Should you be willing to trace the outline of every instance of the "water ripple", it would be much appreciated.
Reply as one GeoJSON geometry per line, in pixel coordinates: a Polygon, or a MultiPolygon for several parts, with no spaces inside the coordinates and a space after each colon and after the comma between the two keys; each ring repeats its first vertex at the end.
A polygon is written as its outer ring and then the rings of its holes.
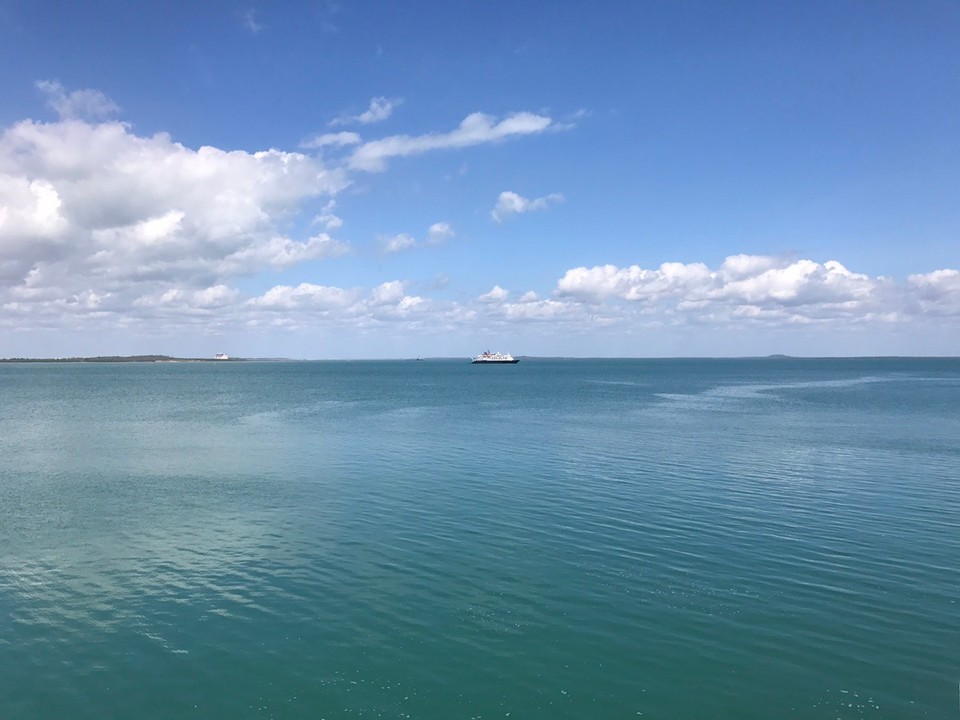
{"type": "Polygon", "coordinates": [[[0,389],[7,419],[0,419],[0,580],[0,716],[7,717],[520,717],[947,717],[956,707],[960,533],[956,534],[960,366],[910,362],[543,362],[481,376],[455,363],[257,364],[212,368],[50,368],[23,381],[7,366],[0,389]]]}

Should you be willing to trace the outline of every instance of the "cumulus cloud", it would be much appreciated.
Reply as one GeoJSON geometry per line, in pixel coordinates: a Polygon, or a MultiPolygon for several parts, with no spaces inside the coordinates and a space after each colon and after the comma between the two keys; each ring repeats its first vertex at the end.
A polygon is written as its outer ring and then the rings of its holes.
{"type": "Polygon", "coordinates": [[[430,309],[430,302],[420,296],[408,294],[405,282],[394,280],[382,283],[366,292],[361,288],[350,289],[305,283],[295,286],[275,286],[259,296],[247,300],[244,306],[246,321],[255,325],[274,325],[279,316],[289,328],[308,327],[312,322],[336,326],[348,323],[355,328],[371,327],[382,323],[401,322],[415,322],[430,309]]]}
{"type": "Polygon", "coordinates": [[[441,244],[451,238],[455,237],[455,233],[449,223],[445,222],[437,222],[430,226],[427,233],[427,243],[433,245],[441,244]]]}
{"type": "Polygon", "coordinates": [[[498,121],[494,117],[481,113],[474,113],[465,118],[457,128],[447,133],[432,133],[416,136],[396,135],[364,143],[355,150],[348,163],[352,169],[373,172],[384,171],[388,159],[420,154],[433,150],[468,147],[481,144],[501,141],[511,137],[540,133],[549,128],[553,121],[548,117],[522,111],[498,121]]]}
{"type": "Polygon", "coordinates": [[[253,308],[271,310],[298,310],[327,311],[347,309],[360,299],[362,293],[358,290],[349,290],[337,287],[319,285],[308,283],[301,283],[297,287],[281,285],[273,287],[262,295],[248,300],[247,305],[253,308]]]}
{"type": "Polygon", "coordinates": [[[381,96],[371,99],[368,109],[362,113],[355,115],[342,116],[331,121],[329,124],[333,126],[356,123],[365,124],[371,124],[383,121],[390,117],[395,109],[404,103],[402,98],[389,98],[381,96]]]}
{"type": "Polygon", "coordinates": [[[371,291],[370,296],[371,303],[377,305],[386,305],[398,302],[405,296],[405,289],[404,284],[400,281],[388,281],[376,287],[371,291]]]}
{"type": "MultiPolygon", "coordinates": [[[[278,150],[228,152],[214,147],[187,148],[163,133],[141,136],[124,123],[94,120],[117,110],[115,105],[99,91],[68,92],[52,80],[37,84],[62,119],[54,123],[23,121],[0,131],[0,305],[6,313],[0,324],[15,328],[29,314],[34,328],[71,318],[107,318],[116,325],[160,316],[174,318],[179,311],[186,323],[196,313],[239,319],[246,313],[328,308],[409,317],[438,306],[425,298],[406,293],[394,303],[383,303],[385,286],[358,305],[354,291],[309,284],[277,287],[258,297],[246,297],[230,283],[233,278],[339,256],[351,251],[349,245],[329,235],[343,225],[333,198],[349,184],[348,168],[328,168],[318,157],[278,150]],[[325,196],[329,198],[312,222],[322,231],[305,238],[291,237],[286,231],[306,201],[325,196]]],[[[498,121],[483,115],[470,116],[454,133],[389,140],[379,155],[367,147],[368,157],[411,154],[438,147],[460,147],[536,131],[551,121],[521,113],[498,121]]],[[[403,233],[385,239],[385,250],[391,252],[443,243],[456,235],[449,222],[432,223],[421,240],[403,233]]],[[[320,135],[303,144],[310,147],[360,144],[356,133],[340,132],[320,135]]],[[[376,100],[358,123],[386,115],[397,103],[376,100]]]]}
{"type": "MultiPolygon", "coordinates": [[[[343,171],[326,169],[318,160],[305,155],[274,150],[251,153],[204,147],[194,150],[172,141],[168,135],[138,136],[120,122],[94,124],[75,118],[52,123],[21,122],[0,132],[0,304],[11,301],[99,297],[100,311],[128,307],[140,296],[159,297],[172,286],[190,292],[216,286],[235,276],[343,254],[348,246],[323,233],[303,240],[288,237],[281,231],[285,218],[298,211],[302,203],[317,196],[333,196],[348,184],[343,171]]],[[[56,313],[56,304],[45,306],[56,313]]]]}
{"type": "Polygon", "coordinates": [[[960,315],[960,270],[954,269],[942,269],[924,274],[913,274],[908,277],[907,281],[916,310],[927,315],[941,316],[960,315]]]}
{"type": "Polygon", "coordinates": [[[100,119],[108,117],[119,110],[118,106],[108,97],[103,93],[97,90],[83,89],[67,93],[59,82],[51,80],[37,81],[36,86],[46,97],[48,106],[52,109],[63,119],[100,119]]]}
{"type": "Polygon", "coordinates": [[[428,309],[430,304],[425,298],[407,293],[406,283],[399,281],[387,281],[372,289],[368,295],[358,305],[356,309],[357,315],[363,318],[365,323],[389,322],[414,320],[428,309]]]}
{"type": "Polygon", "coordinates": [[[832,319],[875,319],[889,316],[889,311],[901,299],[890,279],[851,272],[836,260],[819,263],[809,260],[786,260],[763,256],[738,255],[727,258],[716,271],[701,263],[663,263],[658,269],[646,269],[635,265],[623,268],[612,265],[575,268],[567,271],[557,284],[556,296],[594,303],[617,300],[654,307],[669,313],[718,319],[735,317],[798,322],[814,322],[832,319]]]}
{"type": "Polygon", "coordinates": [[[493,303],[502,302],[508,298],[509,292],[498,285],[495,285],[490,291],[478,297],[478,301],[484,303],[493,303]]]}
{"type": "Polygon", "coordinates": [[[630,300],[638,300],[645,297],[655,299],[663,295],[681,296],[688,300],[700,298],[699,289],[714,285],[714,276],[704,264],[663,263],[657,270],[643,269],[636,265],[621,269],[613,265],[596,266],[591,268],[581,267],[568,270],[558,283],[557,288],[558,294],[586,300],[601,300],[612,297],[630,300]]]}
{"type": "Polygon", "coordinates": [[[166,287],[141,295],[134,303],[134,311],[112,292],[87,289],[67,295],[48,292],[52,275],[40,269],[3,302],[0,326],[14,326],[28,316],[36,322],[38,308],[43,308],[79,328],[106,318],[112,327],[139,320],[183,328],[255,327],[306,331],[324,327],[361,332],[385,325],[406,329],[459,330],[469,327],[500,332],[518,324],[542,327],[544,332],[581,333],[614,326],[628,333],[635,329],[683,325],[729,329],[753,325],[781,328],[831,324],[836,331],[846,333],[852,324],[889,324],[911,322],[926,317],[941,322],[946,318],[960,318],[960,271],[947,269],[911,276],[904,285],[851,272],[836,262],[786,261],[742,257],[730,263],[741,268],[754,267],[751,275],[731,280],[701,264],[665,263],[655,270],[609,266],[571,269],[561,279],[553,297],[542,299],[533,291],[518,293],[518,300],[499,284],[466,304],[434,299],[409,292],[409,282],[393,279],[367,289],[315,284],[277,285],[251,298],[225,282],[199,287],[166,287]]]}
{"type": "Polygon", "coordinates": [[[553,204],[563,202],[564,198],[560,193],[553,193],[536,199],[528,199],[512,191],[505,191],[500,193],[497,203],[490,214],[493,220],[500,223],[512,215],[544,209],[553,204]]]}
{"type": "Polygon", "coordinates": [[[578,326],[582,329],[609,324],[604,313],[573,300],[565,298],[541,300],[534,291],[524,292],[517,301],[510,301],[511,293],[497,284],[488,292],[476,297],[476,309],[473,314],[473,321],[483,324],[505,325],[531,323],[535,324],[554,323],[560,326],[578,326]]]}

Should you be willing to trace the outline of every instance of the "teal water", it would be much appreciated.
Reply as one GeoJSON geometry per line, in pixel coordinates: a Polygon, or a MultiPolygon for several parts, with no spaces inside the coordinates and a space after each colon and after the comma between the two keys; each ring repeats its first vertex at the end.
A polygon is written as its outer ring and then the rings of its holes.
{"type": "Polygon", "coordinates": [[[456,361],[280,363],[0,365],[0,718],[853,718],[956,718],[960,670],[960,360],[859,360],[526,360],[515,366],[478,367],[456,361]]]}

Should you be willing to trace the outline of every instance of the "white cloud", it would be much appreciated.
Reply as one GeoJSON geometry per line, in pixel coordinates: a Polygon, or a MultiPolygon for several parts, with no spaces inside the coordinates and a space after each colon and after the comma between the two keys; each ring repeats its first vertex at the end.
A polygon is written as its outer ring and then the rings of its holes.
{"type": "Polygon", "coordinates": [[[345,243],[332,239],[327,234],[323,233],[304,242],[299,242],[283,237],[277,237],[265,242],[259,241],[233,253],[225,258],[218,267],[220,274],[227,276],[252,272],[269,267],[276,269],[282,269],[302,262],[340,256],[349,252],[349,246],[345,243]]]}
{"type": "Polygon", "coordinates": [[[726,257],[721,265],[718,272],[725,280],[735,280],[755,275],[778,266],[783,261],[771,256],[754,256],[742,254],[726,257]]]}
{"type": "Polygon", "coordinates": [[[540,133],[551,126],[552,121],[549,117],[523,112],[511,115],[499,121],[484,113],[473,113],[463,120],[457,129],[446,133],[431,133],[418,136],[396,135],[365,143],[355,150],[349,161],[349,166],[354,169],[375,172],[383,171],[389,158],[415,155],[434,150],[466,147],[505,140],[510,137],[540,133]]]}
{"type": "Polygon", "coordinates": [[[275,286],[260,296],[247,300],[247,305],[255,308],[275,311],[280,310],[298,310],[327,311],[348,309],[361,298],[360,290],[348,290],[336,287],[318,285],[309,283],[302,283],[297,286],[275,286]]]}
{"type": "Polygon", "coordinates": [[[200,291],[196,291],[194,295],[195,304],[202,307],[220,307],[231,304],[237,300],[239,293],[236,289],[220,284],[200,291]]]}
{"type": "Polygon", "coordinates": [[[390,281],[381,284],[373,289],[370,295],[372,304],[379,305],[393,304],[400,301],[405,295],[405,291],[404,284],[399,281],[390,281]]]}
{"type": "Polygon", "coordinates": [[[405,233],[389,236],[382,236],[378,238],[382,251],[386,253],[394,253],[422,247],[426,245],[437,246],[456,235],[449,223],[443,222],[437,222],[430,226],[425,240],[419,241],[414,237],[405,233]]]}
{"type": "Polygon", "coordinates": [[[58,114],[61,119],[100,119],[108,117],[119,110],[118,106],[102,92],[90,89],[77,90],[68,94],[58,81],[44,80],[36,82],[36,87],[46,96],[48,105],[58,114]]]}
{"type": "Polygon", "coordinates": [[[190,291],[179,288],[171,288],[161,293],[142,296],[136,299],[133,304],[138,307],[186,309],[216,309],[234,304],[240,298],[240,292],[236,289],[223,284],[219,284],[200,290],[190,291]]]}
{"type": "Polygon", "coordinates": [[[417,240],[408,234],[402,233],[392,236],[384,236],[379,239],[384,253],[395,253],[411,249],[417,246],[417,240]]]}
{"type": "Polygon", "coordinates": [[[478,301],[484,303],[497,303],[505,301],[509,295],[508,291],[496,284],[490,291],[478,297],[478,301]]]}
{"type": "Polygon", "coordinates": [[[328,327],[339,333],[363,333],[389,326],[401,332],[457,333],[482,331],[509,335],[511,327],[538,327],[523,333],[545,333],[554,337],[585,336],[612,328],[625,338],[637,331],[655,332],[664,338],[685,324],[699,337],[712,331],[715,338],[760,325],[765,332],[801,332],[800,328],[826,328],[824,338],[849,336],[856,326],[914,327],[926,318],[929,324],[960,319],[960,271],[945,269],[914,276],[898,287],[885,278],[872,278],[845,270],[839,264],[804,261],[776,261],[774,269],[758,260],[751,277],[764,279],[746,286],[732,285],[751,278],[728,282],[702,264],[665,263],[655,270],[606,266],[588,269],[576,268],[563,275],[554,298],[541,299],[531,290],[511,302],[511,293],[498,285],[466,304],[411,294],[406,281],[390,280],[367,289],[314,284],[278,285],[252,298],[223,282],[205,286],[160,286],[133,301],[99,288],[85,288],[69,294],[50,291],[58,276],[47,268],[39,269],[1,303],[0,327],[14,328],[28,321],[35,329],[65,323],[74,329],[139,328],[139,332],[152,332],[158,327],[181,333],[192,327],[202,336],[228,328],[310,334],[328,327]],[[783,283],[762,277],[772,269],[783,271],[783,283]],[[869,281],[871,290],[865,295],[862,283],[869,281]],[[829,288],[812,292],[810,284],[829,288]],[[835,286],[838,277],[848,284],[835,286]],[[784,291],[792,281],[793,291],[784,291]]]}
{"type": "Polygon", "coordinates": [[[508,303],[503,306],[504,319],[515,321],[525,321],[542,322],[566,320],[572,320],[580,316],[586,321],[582,308],[568,302],[553,300],[528,300],[517,303],[508,303]]]}
{"type": "Polygon", "coordinates": [[[596,309],[567,298],[542,300],[532,291],[525,292],[517,301],[510,301],[510,292],[499,286],[495,286],[492,290],[478,297],[472,313],[472,324],[500,327],[515,324],[552,324],[559,328],[576,329],[583,330],[609,324],[609,317],[615,317],[613,313],[600,312],[596,309]]]}
{"type": "Polygon", "coordinates": [[[204,147],[194,151],[172,141],[168,135],[138,136],[122,123],[92,124],[74,118],[54,123],[21,122],[0,132],[0,304],[29,295],[62,298],[101,297],[100,308],[122,308],[138,297],[156,295],[171,286],[191,290],[215,286],[232,276],[342,254],[347,246],[322,234],[302,241],[285,237],[280,226],[306,199],[335,194],[348,185],[343,171],[326,169],[315,157],[273,150],[251,153],[204,147]]]}
{"type": "Polygon", "coordinates": [[[733,281],[728,281],[715,293],[715,297],[750,304],[778,303],[785,305],[797,305],[868,300],[877,288],[877,282],[864,275],[852,273],[835,260],[821,264],[808,260],[799,260],[783,267],[770,268],[756,274],[733,281]]]}
{"type": "Polygon", "coordinates": [[[357,144],[361,143],[361,137],[358,133],[345,131],[320,134],[301,142],[300,146],[305,149],[317,149],[330,146],[345,146],[357,144]]]}
{"type": "Polygon", "coordinates": [[[913,274],[907,277],[909,284],[920,289],[925,297],[939,299],[948,296],[955,296],[960,293],[960,270],[952,269],[941,269],[925,274],[913,274]]]}
{"type": "Polygon", "coordinates": [[[336,204],[336,200],[330,200],[322,209],[320,213],[314,218],[314,224],[322,224],[328,230],[336,230],[343,226],[343,220],[338,216],[334,214],[336,204]]]}
{"type": "Polygon", "coordinates": [[[424,298],[407,294],[405,282],[395,280],[382,283],[365,294],[361,288],[349,289],[305,283],[295,286],[276,286],[257,297],[249,299],[244,305],[246,322],[256,325],[274,324],[279,313],[289,328],[304,328],[316,323],[327,325],[341,326],[347,323],[355,329],[369,328],[384,323],[418,321],[418,317],[429,310],[430,302],[424,298]]]}
{"type": "Polygon", "coordinates": [[[591,111],[584,108],[578,110],[565,116],[558,121],[557,125],[557,129],[563,130],[575,128],[580,120],[591,117],[592,115],[591,111]]]}
{"type": "Polygon", "coordinates": [[[374,288],[357,313],[366,318],[361,322],[368,325],[372,323],[408,321],[415,320],[430,310],[430,303],[425,298],[406,294],[405,284],[399,281],[389,281],[374,288]]]}
{"type": "Polygon", "coordinates": [[[250,9],[243,14],[243,27],[253,34],[257,34],[262,31],[264,26],[256,21],[254,9],[250,9]]]}
{"type": "Polygon", "coordinates": [[[361,114],[356,119],[362,124],[369,124],[382,121],[390,117],[394,110],[403,103],[403,99],[390,99],[383,97],[376,97],[371,99],[368,110],[361,114]]]}
{"type": "Polygon", "coordinates": [[[612,265],[575,268],[567,271],[557,284],[556,295],[595,304],[610,301],[625,301],[642,305],[678,317],[696,317],[722,321],[736,317],[788,322],[820,322],[834,319],[873,320],[890,315],[903,302],[889,279],[850,272],[836,260],[819,263],[809,260],[790,261],[767,257],[738,255],[729,257],[716,272],[701,263],[664,263],[657,269],[645,269],[635,265],[623,269],[612,265]]]}
{"type": "Polygon", "coordinates": [[[340,117],[333,120],[329,123],[332,126],[355,123],[366,124],[371,124],[383,121],[390,117],[395,109],[404,103],[402,98],[389,98],[381,96],[372,98],[367,110],[357,115],[340,117]]]}
{"type": "Polygon", "coordinates": [[[443,244],[446,240],[455,237],[455,233],[449,223],[445,222],[437,222],[430,226],[427,235],[427,243],[433,245],[443,244]]]}
{"type": "Polygon", "coordinates": [[[960,270],[954,269],[941,269],[925,274],[913,274],[908,277],[907,282],[916,311],[925,315],[940,316],[953,316],[960,315],[960,270]]]}
{"type": "MultiPolygon", "coordinates": [[[[231,329],[239,337],[250,328],[309,333],[318,328],[376,334],[385,327],[447,334],[478,330],[506,331],[513,325],[563,336],[614,326],[628,334],[638,328],[714,328],[719,335],[748,326],[785,332],[800,327],[829,328],[839,337],[855,326],[926,326],[939,335],[951,335],[960,319],[960,270],[947,268],[911,275],[903,282],[853,271],[838,262],[735,254],[718,264],[665,262],[656,267],[601,265],[571,268],[562,274],[551,296],[531,290],[510,293],[487,276],[489,291],[468,301],[454,302],[460,290],[443,275],[434,281],[373,278],[363,287],[348,288],[295,281],[251,293],[248,287],[262,279],[237,280],[346,254],[351,246],[329,235],[343,226],[334,197],[349,185],[349,169],[382,169],[388,158],[504,140],[556,127],[551,118],[523,113],[500,120],[475,113],[449,133],[389,137],[364,145],[355,133],[332,133],[312,139],[313,147],[356,145],[347,167],[331,168],[312,155],[271,149],[260,152],[226,151],[214,147],[186,148],[163,133],[142,137],[124,123],[83,120],[116,111],[115,105],[95,90],[69,93],[52,81],[38,85],[63,119],[50,123],[25,121],[0,130],[0,326],[5,338],[45,330],[59,339],[93,330],[131,336],[163,330],[176,338],[193,329],[196,338],[231,329]],[[320,207],[309,233],[297,233],[304,207],[320,207]]],[[[437,221],[418,237],[404,233],[380,239],[386,252],[434,246],[456,236],[449,222],[437,221]]],[[[529,199],[506,190],[491,215],[498,221],[563,200],[559,194],[529,199]]]]}
{"type": "Polygon", "coordinates": [[[558,193],[553,193],[543,197],[532,199],[528,199],[512,191],[505,191],[500,193],[497,203],[490,214],[494,221],[501,223],[511,215],[544,209],[553,204],[563,202],[564,196],[558,193]]]}
{"type": "Polygon", "coordinates": [[[52,240],[62,235],[69,225],[61,213],[62,201],[56,187],[47,180],[31,180],[27,177],[0,174],[0,198],[4,204],[0,208],[0,244],[5,241],[12,251],[27,250],[27,245],[52,240]]]}

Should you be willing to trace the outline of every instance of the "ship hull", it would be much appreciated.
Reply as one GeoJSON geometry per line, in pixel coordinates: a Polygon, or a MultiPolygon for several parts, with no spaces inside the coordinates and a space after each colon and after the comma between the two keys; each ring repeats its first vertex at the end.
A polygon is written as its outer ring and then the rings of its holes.
{"type": "Polygon", "coordinates": [[[498,364],[517,364],[520,360],[515,358],[508,360],[473,360],[471,364],[489,365],[498,364]]]}

